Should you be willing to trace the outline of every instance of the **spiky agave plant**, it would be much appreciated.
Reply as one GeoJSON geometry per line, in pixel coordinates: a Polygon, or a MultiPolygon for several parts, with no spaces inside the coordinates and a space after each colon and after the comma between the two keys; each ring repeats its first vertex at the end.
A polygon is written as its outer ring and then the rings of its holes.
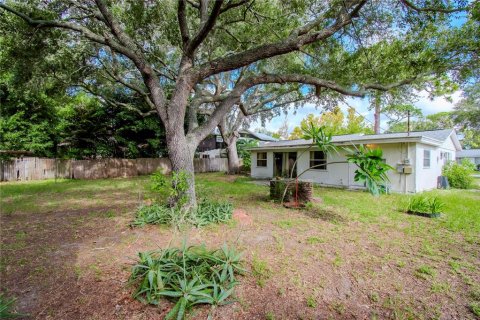
{"type": "Polygon", "coordinates": [[[137,289],[134,294],[135,299],[152,304],[157,304],[162,297],[175,301],[175,305],[168,314],[166,319],[183,319],[187,310],[198,304],[209,304],[215,306],[225,304],[232,294],[237,283],[235,276],[244,272],[241,254],[225,245],[220,250],[209,250],[204,246],[192,246],[188,247],[184,244],[183,249],[171,248],[149,252],[139,253],[139,262],[133,267],[130,282],[137,285],[137,289]]]}

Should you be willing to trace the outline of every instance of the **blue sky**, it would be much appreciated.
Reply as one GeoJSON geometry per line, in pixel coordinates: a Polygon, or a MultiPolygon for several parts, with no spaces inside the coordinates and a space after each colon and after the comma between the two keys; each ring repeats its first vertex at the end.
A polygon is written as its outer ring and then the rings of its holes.
{"type": "MultiPolygon", "coordinates": [[[[430,100],[426,92],[419,93],[420,97],[414,105],[422,110],[423,114],[427,115],[444,111],[451,111],[456,103],[461,99],[461,91],[456,91],[451,97],[453,101],[450,102],[444,98],[440,97],[430,100]]],[[[302,108],[297,109],[295,115],[292,108],[288,113],[287,118],[289,125],[289,132],[291,132],[295,126],[298,126],[303,118],[312,113],[319,116],[324,110],[320,108],[317,109],[313,104],[311,105],[307,105],[302,108]]],[[[346,102],[353,107],[367,119],[373,123],[373,110],[368,110],[369,104],[368,99],[350,98],[346,102]]],[[[265,128],[271,131],[277,131],[285,120],[285,115],[283,114],[274,118],[265,124],[265,128]]],[[[387,123],[388,119],[384,116],[381,119],[381,127],[384,129],[388,128],[387,123]]],[[[259,121],[252,123],[250,129],[254,130],[261,127],[261,123],[259,121]]],[[[339,105],[346,112],[348,105],[339,105]]]]}

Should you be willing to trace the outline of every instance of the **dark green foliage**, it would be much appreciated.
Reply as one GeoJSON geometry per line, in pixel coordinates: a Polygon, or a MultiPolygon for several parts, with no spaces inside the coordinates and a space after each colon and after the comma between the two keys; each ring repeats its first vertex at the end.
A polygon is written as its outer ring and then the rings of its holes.
{"type": "Polygon", "coordinates": [[[171,207],[164,205],[154,204],[147,206],[143,206],[138,209],[135,219],[132,224],[134,226],[143,226],[147,224],[161,224],[177,226],[181,224],[186,223],[199,227],[214,223],[224,223],[228,221],[232,218],[233,207],[231,203],[225,202],[215,202],[204,200],[201,201],[196,209],[186,210],[179,209],[175,207],[171,207]]]}
{"type": "Polygon", "coordinates": [[[243,169],[247,171],[249,171],[251,167],[251,152],[247,149],[252,148],[258,146],[258,141],[254,139],[244,138],[240,138],[242,139],[237,140],[237,151],[239,156],[242,160],[243,164],[243,169]]]}
{"type": "Polygon", "coordinates": [[[390,165],[386,164],[383,158],[383,153],[381,149],[370,149],[360,144],[357,151],[347,156],[348,161],[357,165],[358,169],[355,172],[354,181],[365,182],[365,185],[369,192],[376,196],[387,191],[384,184],[389,181],[387,174],[389,170],[393,169],[390,165]]]}
{"type": "Polygon", "coordinates": [[[445,165],[442,170],[442,174],[448,178],[449,183],[451,187],[461,189],[466,189],[470,188],[473,184],[472,170],[468,165],[460,164],[456,162],[452,161],[445,165]]]}
{"type": "Polygon", "coordinates": [[[134,297],[143,302],[157,305],[161,298],[166,298],[177,302],[167,315],[165,319],[184,319],[186,310],[198,304],[223,305],[227,303],[227,299],[231,296],[237,283],[235,276],[245,271],[242,266],[241,255],[225,244],[220,250],[209,250],[202,246],[192,246],[188,247],[184,245],[182,249],[172,248],[148,252],[139,253],[139,261],[133,268],[130,281],[137,286],[134,297]]]}
{"type": "Polygon", "coordinates": [[[417,195],[410,198],[406,209],[407,212],[418,213],[423,213],[436,214],[441,213],[442,208],[444,207],[444,203],[437,197],[430,198],[426,196],[421,195],[417,195]]]}
{"type": "Polygon", "coordinates": [[[0,294],[0,319],[8,319],[13,318],[24,317],[25,315],[17,313],[12,310],[15,299],[10,299],[6,297],[2,294],[0,294]]]}
{"type": "MultiPolygon", "coordinates": [[[[58,111],[58,116],[61,121],[58,127],[60,138],[63,146],[58,149],[63,157],[82,159],[83,158],[108,157],[127,158],[150,157],[158,157],[165,154],[164,129],[156,115],[144,117],[133,111],[120,106],[102,104],[97,98],[79,93],[68,104],[58,111]]],[[[112,93],[112,98],[122,103],[131,103],[142,107],[141,101],[137,98],[125,96],[120,90],[120,93],[112,93]]]]}

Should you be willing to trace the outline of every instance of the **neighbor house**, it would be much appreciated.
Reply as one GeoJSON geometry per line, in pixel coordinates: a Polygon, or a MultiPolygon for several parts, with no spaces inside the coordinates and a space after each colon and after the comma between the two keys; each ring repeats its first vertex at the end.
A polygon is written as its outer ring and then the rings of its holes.
{"type": "Polygon", "coordinates": [[[457,162],[462,163],[460,162],[464,159],[468,159],[473,163],[479,168],[480,168],[480,149],[470,149],[466,150],[462,150],[458,152],[457,152],[456,156],[457,162]]]}
{"type": "MultiPolygon", "coordinates": [[[[403,133],[394,133],[367,135],[357,134],[333,136],[332,140],[336,146],[353,149],[353,146],[365,145],[371,148],[382,148],[385,162],[395,168],[388,173],[390,190],[394,192],[411,193],[437,188],[437,181],[442,172],[442,168],[447,162],[456,158],[456,153],[462,149],[454,129],[403,133]]],[[[310,180],[321,185],[349,188],[364,188],[363,184],[354,181],[356,165],[346,161],[347,151],[340,147],[338,153],[334,152],[326,154],[312,145],[312,141],[304,140],[284,140],[286,141],[264,142],[257,147],[251,149],[251,177],[265,179],[280,176],[284,176],[291,171],[294,161],[298,159],[294,175],[307,170],[299,179],[310,180]],[[309,169],[310,167],[319,165],[320,167],[309,169]]]]}
{"type": "MultiPolygon", "coordinates": [[[[217,127],[211,135],[210,135],[200,143],[197,149],[198,155],[201,158],[221,158],[219,157],[227,158],[226,146],[220,133],[217,127]]],[[[239,139],[252,139],[260,141],[279,141],[277,139],[265,134],[244,129],[239,131],[239,139]]]]}

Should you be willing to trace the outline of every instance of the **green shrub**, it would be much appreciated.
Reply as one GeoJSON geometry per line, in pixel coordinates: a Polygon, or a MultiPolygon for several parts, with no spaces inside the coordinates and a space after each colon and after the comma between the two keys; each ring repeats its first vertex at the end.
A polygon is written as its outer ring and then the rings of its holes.
{"type": "Polygon", "coordinates": [[[247,149],[252,148],[258,146],[258,141],[253,139],[247,138],[242,138],[238,140],[237,141],[237,151],[239,156],[242,160],[243,164],[242,163],[243,169],[243,170],[248,171],[250,170],[251,166],[251,152],[247,149]]]}
{"type": "Polygon", "coordinates": [[[470,171],[472,172],[477,170],[477,166],[471,160],[467,158],[465,158],[461,160],[461,165],[465,167],[470,171]]]}
{"type": "Polygon", "coordinates": [[[187,310],[196,304],[223,305],[232,294],[237,283],[236,275],[241,274],[245,271],[242,266],[241,255],[231,248],[224,245],[221,250],[209,250],[202,246],[194,246],[188,247],[184,245],[182,249],[172,248],[147,252],[139,253],[139,262],[133,267],[129,282],[137,286],[133,296],[140,301],[156,305],[162,297],[175,301],[175,305],[167,315],[165,319],[183,319],[187,310]]]}
{"type": "Polygon", "coordinates": [[[421,195],[417,195],[410,198],[406,209],[407,212],[416,212],[429,213],[433,214],[440,213],[443,207],[444,207],[444,203],[437,197],[429,198],[426,196],[421,195]]]}
{"type": "Polygon", "coordinates": [[[164,205],[154,204],[147,206],[141,206],[137,211],[136,216],[131,226],[143,226],[147,224],[160,224],[177,226],[183,224],[191,224],[200,227],[214,223],[223,223],[228,221],[232,218],[233,206],[230,202],[214,202],[203,199],[195,210],[183,210],[176,207],[171,207],[164,205]]]}
{"type": "Polygon", "coordinates": [[[472,170],[468,165],[459,164],[456,162],[452,161],[443,167],[442,174],[447,177],[448,180],[451,187],[456,188],[462,189],[466,189],[470,188],[473,184],[473,177],[471,176],[472,170]]]}

